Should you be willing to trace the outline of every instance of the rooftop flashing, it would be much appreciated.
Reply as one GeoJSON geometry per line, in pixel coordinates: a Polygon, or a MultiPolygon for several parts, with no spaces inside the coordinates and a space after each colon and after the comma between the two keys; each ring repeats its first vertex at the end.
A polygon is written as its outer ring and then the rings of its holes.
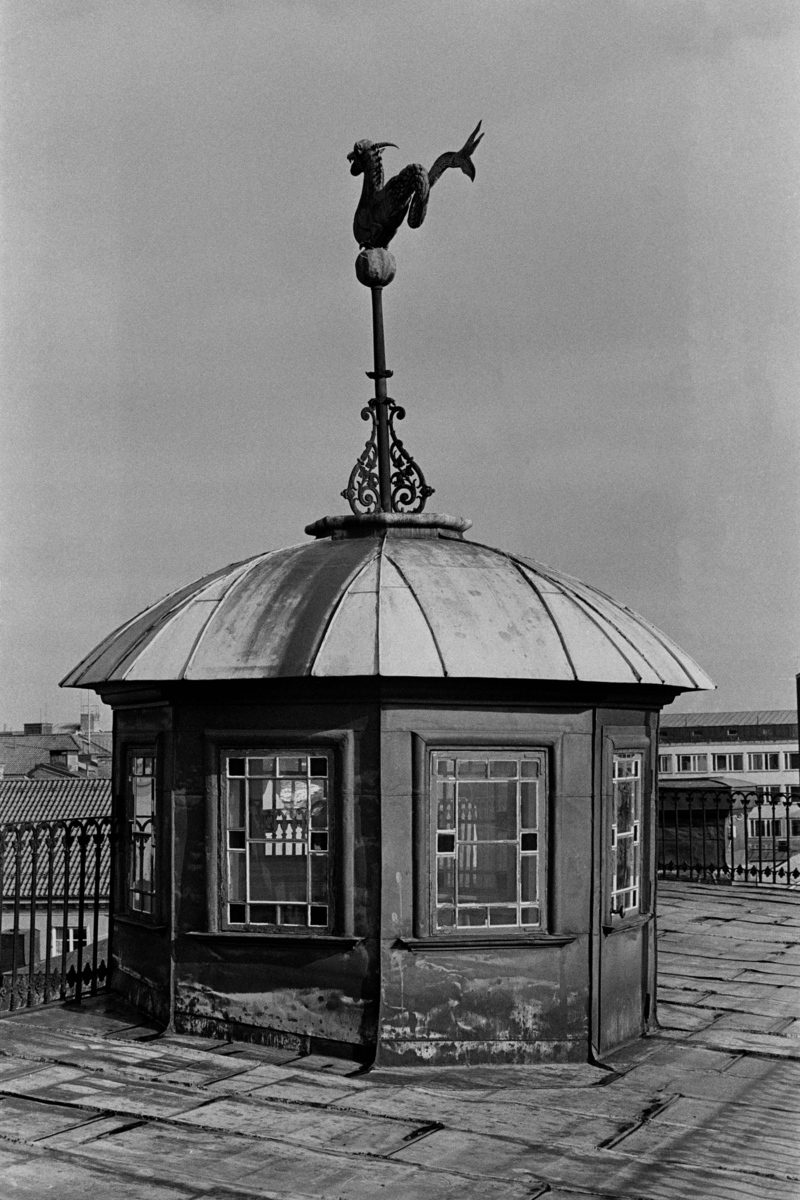
{"type": "Polygon", "coordinates": [[[463,534],[474,524],[469,519],[448,514],[422,513],[377,512],[366,514],[345,514],[325,516],[305,527],[305,533],[318,539],[330,537],[334,539],[347,538],[375,537],[385,534],[406,537],[445,537],[463,539],[463,534]]]}

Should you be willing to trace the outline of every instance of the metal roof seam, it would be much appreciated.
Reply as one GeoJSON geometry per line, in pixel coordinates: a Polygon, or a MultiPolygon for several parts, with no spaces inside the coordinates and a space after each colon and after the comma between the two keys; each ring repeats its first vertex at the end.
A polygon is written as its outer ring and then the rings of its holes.
{"type": "Polygon", "coordinates": [[[568,664],[577,682],[579,677],[576,667],[562,631],[541,591],[516,559],[511,555],[501,551],[521,577],[534,592],[551,622],[554,628],[565,655],[568,664]]]}
{"type": "Polygon", "coordinates": [[[382,576],[383,559],[386,543],[385,534],[380,540],[376,558],[377,562],[376,579],[376,613],[375,636],[375,667],[377,676],[381,677],[381,642],[382,576]]]}
{"type": "MultiPolygon", "coordinates": [[[[653,672],[662,683],[667,684],[663,674],[656,668],[642,648],[636,644],[630,636],[618,625],[613,621],[612,617],[605,614],[595,607],[588,598],[583,596],[574,589],[569,588],[569,592],[575,591],[575,603],[580,602],[588,610],[586,615],[592,619],[591,612],[597,613],[597,619],[604,621],[617,631],[620,637],[632,647],[644,660],[653,672]]],[[[619,653],[627,662],[629,658],[617,647],[619,653]]],[[[626,610],[636,621],[638,616],[630,610],[626,610]]],[[[638,673],[631,662],[630,667],[638,677],[638,673]]],[[[591,591],[596,590],[587,585],[581,585],[591,591]]],[[[560,584],[566,593],[568,585],[560,584]]],[[[611,605],[615,608],[619,607],[612,600],[611,605]]],[[[685,670],[682,668],[684,675],[690,678],[685,670]]],[[[598,591],[598,594],[605,597],[604,593],[598,591]]]]}
{"type": "Polygon", "coordinates": [[[340,592],[333,605],[319,637],[315,648],[309,657],[307,675],[312,676],[318,659],[325,645],[337,614],[350,589],[363,572],[365,572],[379,554],[379,549],[362,563],[351,574],[342,586],[340,592]]]}
{"type": "Polygon", "coordinates": [[[448,678],[448,671],[444,656],[427,613],[407,576],[393,557],[387,552],[388,559],[405,583],[419,609],[430,635],[442,668],[442,676],[448,678]]]}
{"type": "MultiPolygon", "coordinates": [[[[655,639],[667,652],[679,666],[686,676],[694,686],[703,686],[695,676],[688,671],[686,666],[675,652],[670,638],[639,613],[624,605],[617,605],[632,616],[635,620],[648,630],[655,639]]],[[[681,654],[694,670],[696,669],[700,677],[704,676],[715,690],[716,685],[705,673],[696,661],[686,652],[681,647],[681,654]]],[[[592,590],[590,585],[583,585],[592,590]]]]}
{"type": "Polygon", "coordinates": [[[643,678],[628,655],[616,643],[604,627],[604,623],[614,628],[621,638],[629,644],[643,659],[661,682],[665,683],[663,676],[652,664],[642,650],[620,629],[607,617],[596,610],[589,603],[564,585],[560,584],[562,593],[601,633],[627,665],[638,683],[643,683],[643,678]]]}
{"type": "MultiPolygon", "coordinates": [[[[232,567],[240,566],[244,567],[233,580],[214,604],[208,617],[195,639],[179,677],[185,680],[201,643],[218,611],[220,605],[242,582],[247,576],[267,558],[277,553],[277,550],[263,552],[252,560],[246,560],[232,567]]],[[[192,600],[196,601],[201,598],[195,595],[192,600]]],[[[212,582],[208,587],[214,586],[212,582]]]]}

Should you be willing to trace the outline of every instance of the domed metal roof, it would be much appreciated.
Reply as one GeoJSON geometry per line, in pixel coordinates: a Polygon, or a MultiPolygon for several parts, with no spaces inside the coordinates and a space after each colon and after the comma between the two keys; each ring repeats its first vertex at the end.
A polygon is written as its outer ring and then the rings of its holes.
{"type": "Polygon", "coordinates": [[[646,620],[598,590],[526,558],[462,539],[461,532],[470,522],[434,515],[324,518],[306,530],[319,540],[264,553],[231,565],[170,594],[112,633],[64,679],[63,686],[86,687],[113,681],[226,680],[306,676],[325,677],[352,676],[494,678],[660,684],[685,690],[714,688],[713,682],[689,656],[646,620]]]}

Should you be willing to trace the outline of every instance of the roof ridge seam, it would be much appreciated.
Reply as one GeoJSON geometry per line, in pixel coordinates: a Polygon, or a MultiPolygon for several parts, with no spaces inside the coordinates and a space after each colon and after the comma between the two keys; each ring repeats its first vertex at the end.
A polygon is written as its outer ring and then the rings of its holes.
{"type": "Polygon", "coordinates": [[[378,556],[380,552],[380,547],[356,568],[349,576],[341,587],[340,593],[333,605],[318,640],[315,648],[309,657],[308,672],[309,676],[313,675],[315,665],[324,646],[336,616],[342,604],[352,585],[378,556]]]}
{"type": "Polygon", "coordinates": [[[579,681],[579,676],[574,662],[561,629],[543,595],[532,579],[528,576],[522,565],[512,555],[503,553],[520,576],[535,593],[552,624],[563,650],[568,664],[573,674],[575,681],[579,681]]]}
{"type": "Polygon", "coordinates": [[[387,557],[392,566],[396,569],[408,588],[419,610],[425,624],[429,632],[442,668],[443,677],[448,678],[448,673],[446,663],[437,638],[427,614],[408,577],[398,564],[387,551],[387,557]]]}
{"type": "MultiPolygon", "coordinates": [[[[216,601],[208,616],[195,638],[179,675],[179,679],[185,680],[193,659],[195,656],[211,622],[217,614],[218,608],[241,583],[245,578],[261,564],[263,560],[277,551],[267,551],[251,560],[243,560],[247,565],[238,574],[224,591],[223,595],[216,601]]],[[[241,566],[241,562],[232,566],[234,567],[241,566]]],[[[194,595],[191,600],[196,600],[198,596],[194,595]]],[[[207,586],[213,586],[213,582],[207,586]]]]}

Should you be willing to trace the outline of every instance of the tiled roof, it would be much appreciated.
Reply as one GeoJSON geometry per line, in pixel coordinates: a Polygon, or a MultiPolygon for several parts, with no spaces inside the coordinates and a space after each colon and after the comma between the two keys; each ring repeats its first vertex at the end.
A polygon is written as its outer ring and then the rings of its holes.
{"type": "Polygon", "coordinates": [[[109,816],[111,811],[111,779],[73,777],[68,778],[38,779],[0,779],[0,824],[12,822],[83,818],[88,817],[109,816]]]}
{"type": "Polygon", "coordinates": [[[79,756],[84,756],[88,753],[95,762],[97,774],[110,774],[111,745],[112,733],[93,732],[91,738],[86,734],[69,732],[46,734],[0,734],[0,763],[6,776],[25,776],[40,764],[49,762],[51,754],[79,756]]]}
{"type": "Polygon", "coordinates": [[[674,713],[662,714],[660,725],[665,728],[700,728],[720,726],[792,725],[798,722],[798,710],[755,710],[751,711],[674,713]]]}

